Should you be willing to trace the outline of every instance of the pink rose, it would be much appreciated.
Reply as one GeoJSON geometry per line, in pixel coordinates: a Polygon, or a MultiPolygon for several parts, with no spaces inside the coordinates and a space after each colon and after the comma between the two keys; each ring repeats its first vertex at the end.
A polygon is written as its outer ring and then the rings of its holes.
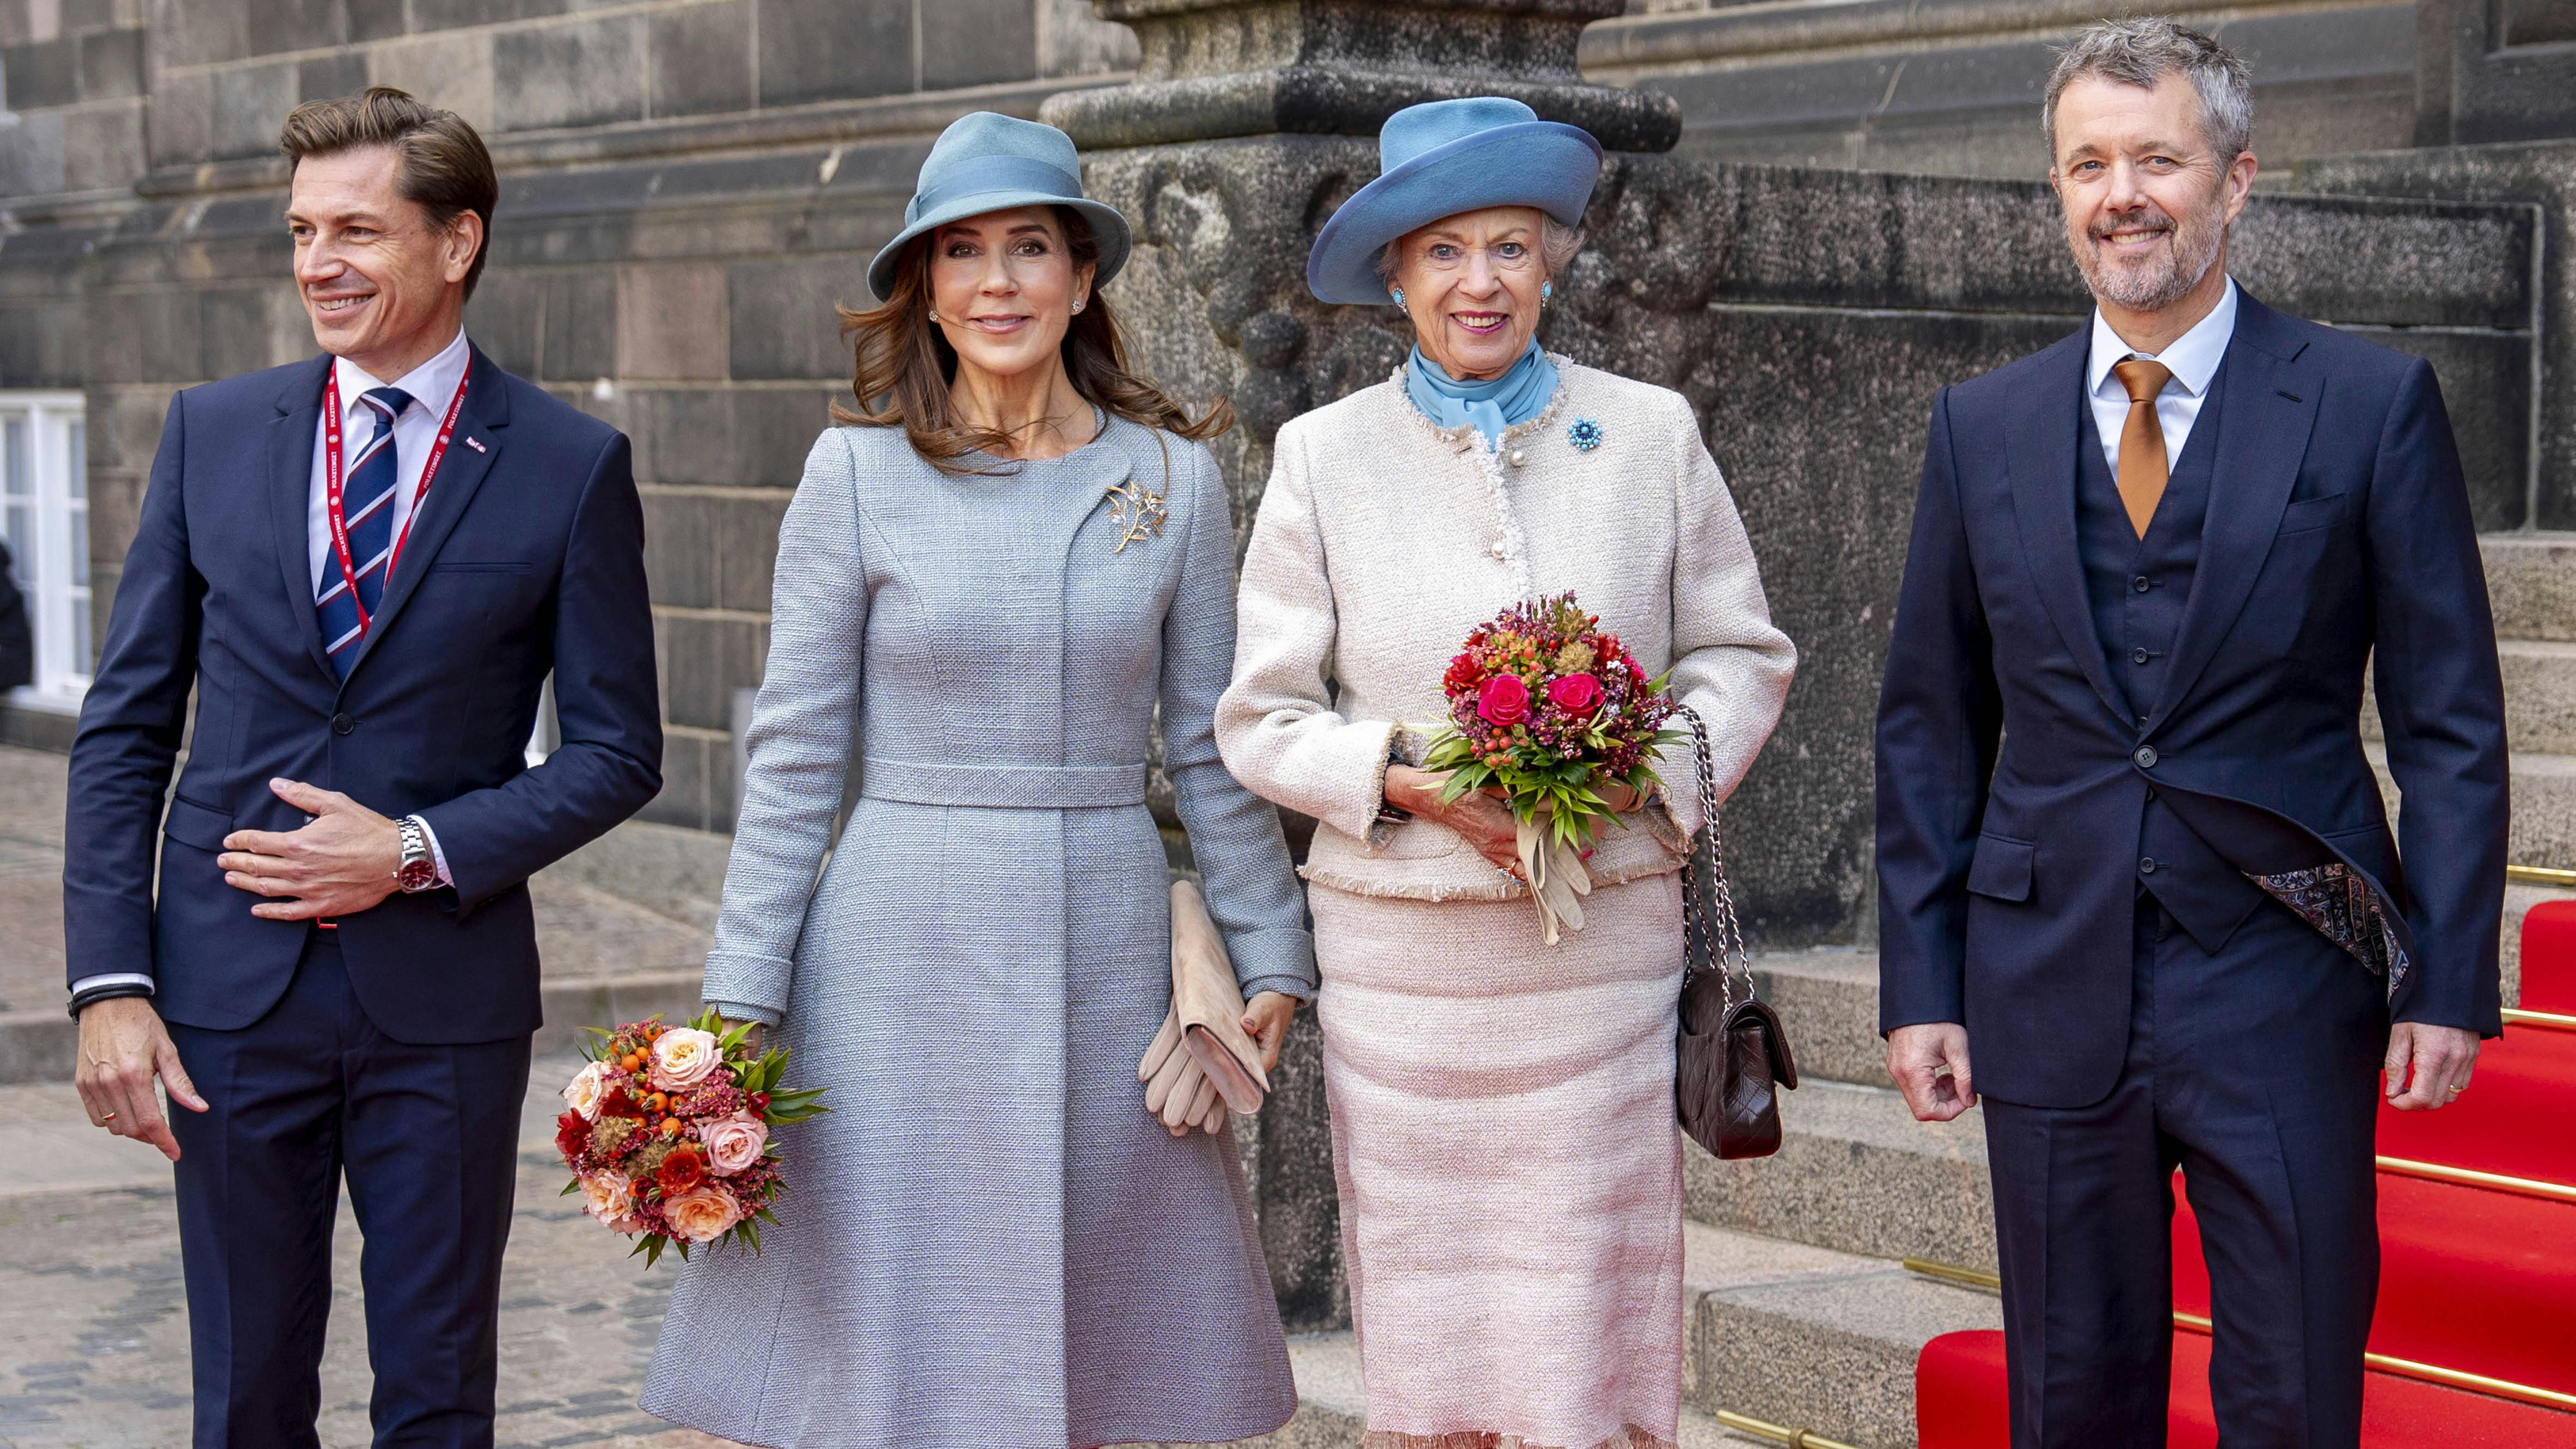
{"type": "Polygon", "coordinates": [[[1499,674],[1485,681],[1479,691],[1478,714],[1490,724],[1507,727],[1522,723],[1527,717],[1530,701],[1529,689],[1517,675],[1499,674]]]}
{"type": "Polygon", "coordinates": [[[711,1074],[720,1063],[721,1055],[717,1039],[712,1033],[691,1028],[674,1028],[663,1033],[652,1045],[649,1075],[652,1085],[667,1092],[695,1086],[711,1074]]]}
{"type": "Polygon", "coordinates": [[[705,1243],[720,1237],[741,1221],[741,1206],[721,1184],[710,1181],[682,1193],[667,1197],[661,1203],[662,1214],[673,1234],[694,1243],[705,1243]]]}
{"type": "Polygon", "coordinates": [[[1548,686],[1550,702],[1562,714],[1570,718],[1587,718],[1599,708],[1603,692],[1597,678],[1589,673],[1577,673],[1558,678],[1548,686]]]}
{"type": "Polygon", "coordinates": [[[631,1218],[634,1206],[631,1180],[622,1173],[604,1171],[582,1175],[579,1180],[585,1200],[585,1211],[614,1229],[619,1221],[631,1218]]]}
{"type": "Polygon", "coordinates": [[[700,1140],[707,1152],[710,1169],[716,1176],[729,1176],[749,1166],[760,1158],[767,1141],[767,1125],[749,1111],[700,1123],[700,1140]]]}

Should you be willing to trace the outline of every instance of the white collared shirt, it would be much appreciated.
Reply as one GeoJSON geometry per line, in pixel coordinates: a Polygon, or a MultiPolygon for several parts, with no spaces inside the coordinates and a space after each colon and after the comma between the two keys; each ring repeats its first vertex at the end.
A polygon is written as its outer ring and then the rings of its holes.
{"type": "Polygon", "coordinates": [[[2119,446],[2132,403],[2126,390],[2111,369],[2131,357],[2160,362],[2173,374],[2157,398],[2157,415],[2165,444],[2168,473],[2176,464],[2230,342],[2238,311],[2238,290],[2231,276],[2220,301],[2207,316],[2158,354],[2140,353],[2119,337],[2097,308],[2093,320],[2087,375],[2089,397],[2103,453],[2113,475],[2117,477],[2119,446]]]}
{"type": "MultiPolygon", "coordinates": [[[[455,338],[435,356],[392,383],[413,399],[393,423],[398,477],[391,506],[393,537],[402,538],[416,499],[418,482],[444,416],[467,369],[471,349],[461,328],[455,338]]],[[[326,420],[317,420],[308,507],[310,577],[318,598],[331,563],[333,547],[328,509],[326,420]]],[[[334,360],[345,456],[355,459],[374,435],[376,412],[362,402],[363,393],[387,385],[344,357],[334,360]]]]}

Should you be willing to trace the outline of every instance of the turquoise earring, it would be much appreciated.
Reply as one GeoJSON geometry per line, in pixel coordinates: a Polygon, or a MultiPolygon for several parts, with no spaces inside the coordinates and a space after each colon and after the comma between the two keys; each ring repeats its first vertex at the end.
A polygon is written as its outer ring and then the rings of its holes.
{"type": "Polygon", "coordinates": [[[1405,295],[1403,290],[1399,287],[1393,289],[1391,294],[1394,304],[1401,308],[1405,305],[1405,295]]]}
{"type": "Polygon", "coordinates": [[[1552,281],[1543,282],[1541,297],[1543,304],[1552,298],[1553,292],[1552,281]]]}

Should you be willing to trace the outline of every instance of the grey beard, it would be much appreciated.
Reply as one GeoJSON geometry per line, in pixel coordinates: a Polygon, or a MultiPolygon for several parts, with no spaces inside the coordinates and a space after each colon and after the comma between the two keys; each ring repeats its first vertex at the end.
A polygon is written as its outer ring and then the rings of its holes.
{"type": "Polygon", "coordinates": [[[2174,230],[2169,265],[2114,272],[2101,262],[2099,238],[2090,237],[2076,257],[2089,288],[2101,301],[2133,311],[2149,312],[2161,310],[2188,295],[2207,275],[2223,244],[2226,229],[2223,224],[2208,225],[2205,230],[2182,224],[2174,230]]]}

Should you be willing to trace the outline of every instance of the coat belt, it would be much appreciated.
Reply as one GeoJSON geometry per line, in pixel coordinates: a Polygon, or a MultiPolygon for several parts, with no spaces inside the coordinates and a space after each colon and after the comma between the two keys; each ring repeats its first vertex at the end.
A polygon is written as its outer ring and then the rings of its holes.
{"type": "Polygon", "coordinates": [[[863,764],[862,795],[868,798],[937,806],[1046,809],[1108,808],[1141,805],[1146,799],[1147,766],[1143,762],[1103,766],[1055,766],[1031,764],[959,765],[866,757],[863,764]]]}

